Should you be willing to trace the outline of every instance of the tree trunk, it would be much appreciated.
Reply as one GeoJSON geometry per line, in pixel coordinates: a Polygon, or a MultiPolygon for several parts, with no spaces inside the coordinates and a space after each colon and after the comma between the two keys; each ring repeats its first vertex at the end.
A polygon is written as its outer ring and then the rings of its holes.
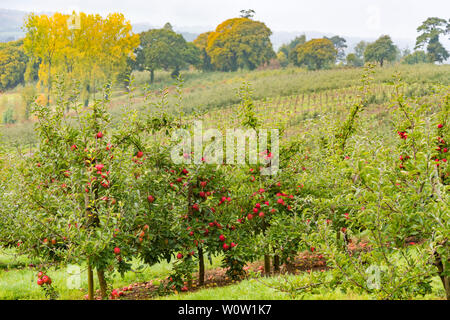
{"type": "Polygon", "coordinates": [[[198,247],[199,263],[199,271],[198,280],[199,286],[200,286],[204,285],[205,271],[205,264],[204,259],[203,248],[202,247],[198,247]]]}
{"type": "Polygon", "coordinates": [[[94,284],[93,273],[89,257],[87,262],[88,264],[88,270],[87,268],[88,275],[88,300],[93,300],[94,298],[94,284]]]}
{"type": "Polygon", "coordinates": [[[278,273],[279,271],[280,273],[280,259],[279,255],[275,255],[273,260],[274,272],[278,273]]]}
{"type": "Polygon", "coordinates": [[[449,300],[450,300],[450,280],[449,276],[443,275],[444,271],[444,267],[441,256],[440,256],[438,252],[435,251],[434,253],[435,259],[435,264],[438,270],[439,276],[443,284],[446,294],[446,299],[449,300]]]}
{"type": "Polygon", "coordinates": [[[86,93],[85,100],[83,102],[85,107],[87,107],[89,104],[90,97],[90,93],[91,89],[90,88],[90,84],[88,83],[87,82],[85,87],[86,93]]]}
{"type": "Polygon", "coordinates": [[[266,276],[269,276],[271,271],[270,260],[270,256],[267,254],[265,254],[264,257],[264,271],[266,276]]]}
{"type": "Polygon", "coordinates": [[[106,282],[104,270],[101,270],[97,269],[97,274],[99,282],[100,290],[102,299],[106,299],[107,297],[107,282],[106,282]]]}
{"type": "Polygon", "coordinates": [[[48,71],[48,77],[47,82],[48,80],[47,89],[47,104],[45,105],[49,106],[50,104],[50,99],[51,85],[51,62],[49,62],[48,71]]]}

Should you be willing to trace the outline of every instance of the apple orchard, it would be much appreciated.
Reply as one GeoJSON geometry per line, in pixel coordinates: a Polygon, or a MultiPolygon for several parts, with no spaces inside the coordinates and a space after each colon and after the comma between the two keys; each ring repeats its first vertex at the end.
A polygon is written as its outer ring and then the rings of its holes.
{"type": "MultiPolygon", "coordinates": [[[[166,292],[191,291],[193,284],[202,285],[205,281],[205,259],[214,256],[220,257],[229,277],[238,280],[248,276],[245,270],[246,263],[264,260],[264,275],[278,273],[282,265],[290,266],[299,252],[309,251],[324,257],[328,273],[315,272],[305,279],[302,288],[309,291],[317,287],[350,289],[371,294],[381,299],[405,299],[429,292],[431,278],[438,276],[446,293],[450,298],[449,269],[449,199],[450,97],[448,88],[435,86],[432,102],[416,97],[405,97],[401,80],[395,82],[392,100],[392,122],[395,130],[383,133],[388,145],[367,127],[360,115],[369,105],[371,67],[363,77],[360,98],[346,114],[346,120],[337,124],[325,117],[305,134],[279,140],[279,172],[266,176],[260,172],[269,165],[273,150],[270,142],[253,165],[212,164],[205,161],[175,164],[170,156],[175,143],[170,137],[175,130],[193,131],[193,119],[176,117],[161,108],[144,116],[127,104],[115,119],[109,111],[110,86],[105,86],[102,97],[86,108],[81,101],[79,87],[75,84],[69,86],[61,81],[57,85],[56,107],[34,104],[33,113],[37,120],[35,129],[39,139],[38,146],[15,161],[1,179],[2,199],[0,238],[2,245],[15,246],[19,252],[39,260],[41,264],[36,273],[36,282],[49,298],[56,298],[58,289],[52,282],[52,267],[63,268],[69,264],[84,266],[88,277],[88,298],[93,300],[96,281],[103,299],[118,297],[118,292],[111,287],[109,279],[113,272],[125,273],[131,269],[131,259],[139,259],[149,266],[165,261],[171,262],[171,273],[163,287],[166,292]],[[365,250],[348,250],[351,242],[364,232],[365,250]],[[377,269],[377,285],[369,285],[372,275],[368,270],[377,269]]],[[[248,86],[242,87],[239,114],[242,129],[264,129],[264,122],[256,116],[248,86]]]]}

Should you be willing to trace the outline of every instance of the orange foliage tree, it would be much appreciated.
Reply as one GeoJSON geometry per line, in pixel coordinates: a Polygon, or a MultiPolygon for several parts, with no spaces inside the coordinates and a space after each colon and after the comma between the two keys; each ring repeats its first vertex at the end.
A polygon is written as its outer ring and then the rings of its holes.
{"type": "Polygon", "coordinates": [[[234,71],[240,68],[246,68],[252,70],[265,63],[275,56],[270,39],[271,31],[264,23],[247,18],[233,18],[225,21],[217,26],[216,30],[210,33],[207,40],[206,52],[210,58],[212,64],[216,69],[224,71],[234,71]]]}

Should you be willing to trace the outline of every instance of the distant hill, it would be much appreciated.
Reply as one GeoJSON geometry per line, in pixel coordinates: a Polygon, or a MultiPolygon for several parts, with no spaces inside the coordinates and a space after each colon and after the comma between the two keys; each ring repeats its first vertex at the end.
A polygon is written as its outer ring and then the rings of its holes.
{"type": "Polygon", "coordinates": [[[10,41],[15,40],[23,36],[23,32],[21,28],[24,18],[27,13],[22,11],[4,9],[0,9],[0,42],[6,42],[10,41]]]}
{"type": "MultiPolygon", "coordinates": [[[[202,30],[208,31],[207,28],[203,28],[201,27],[197,28],[187,27],[181,27],[173,26],[174,31],[181,34],[184,37],[186,41],[191,42],[196,39],[199,34],[203,32],[202,30]]],[[[161,26],[149,25],[151,24],[143,23],[134,23],[136,24],[132,24],[133,30],[135,33],[139,33],[150,29],[161,28],[161,26]]]]}
{"type": "MultiPolygon", "coordinates": [[[[19,39],[25,35],[21,28],[23,24],[24,18],[28,13],[24,11],[4,9],[0,9],[0,42],[5,42],[19,39]]],[[[283,44],[289,42],[297,36],[304,34],[306,35],[307,39],[318,38],[325,36],[329,37],[336,34],[313,31],[273,31],[271,39],[274,49],[277,50],[283,44]]],[[[193,26],[187,27],[174,25],[174,30],[179,33],[182,34],[186,41],[193,41],[200,33],[213,30],[213,27],[201,26],[193,26]]],[[[346,39],[348,47],[346,52],[351,52],[353,48],[359,41],[363,40],[371,42],[375,40],[375,38],[364,38],[352,37],[344,35],[340,35],[346,39]]],[[[413,49],[415,43],[415,39],[403,39],[393,38],[393,40],[400,49],[408,48],[413,49]]],[[[133,26],[133,31],[137,33],[151,29],[162,27],[144,23],[136,23],[131,25],[133,26]]],[[[52,14],[49,12],[44,12],[47,14],[52,14]]]]}
{"type": "MultiPolygon", "coordinates": [[[[29,12],[17,10],[3,9],[0,8],[0,42],[6,42],[16,40],[23,37],[24,33],[22,29],[25,17],[29,14],[29,12]]],[[[51,14],[51,12],[38,12],[41,14],[51,14]]]]}

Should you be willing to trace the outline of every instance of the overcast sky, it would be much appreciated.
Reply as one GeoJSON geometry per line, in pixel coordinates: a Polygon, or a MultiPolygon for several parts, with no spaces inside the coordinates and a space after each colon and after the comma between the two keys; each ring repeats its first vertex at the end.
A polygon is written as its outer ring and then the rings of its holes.
{"type": "Polygon", "coordinates": [[[252,9],[256,11],[255,19],[265,22],[273,31],[317,31],[359,37],[377,37],[382,34],[388,34],[397,38],[408,38],[412,39],[417,36],[416,29],[427,17],[435,16],[448,19],[450,15],[450,1],[446,0],[310,0],[192,0],[185,1],[177,0],[148,0],[144,1],[130,0],[0,0],[0,8],[39,12],[40,11],[53,11],[65,12],[73,10],[94,13],[106,14],[112,12],[122,12],[133,23],[145,22],[157,26],[161,26],[168,21],[177,26],[203,26],[212,28],[227,18],[238,16],[241,9],[252,9]]]}

